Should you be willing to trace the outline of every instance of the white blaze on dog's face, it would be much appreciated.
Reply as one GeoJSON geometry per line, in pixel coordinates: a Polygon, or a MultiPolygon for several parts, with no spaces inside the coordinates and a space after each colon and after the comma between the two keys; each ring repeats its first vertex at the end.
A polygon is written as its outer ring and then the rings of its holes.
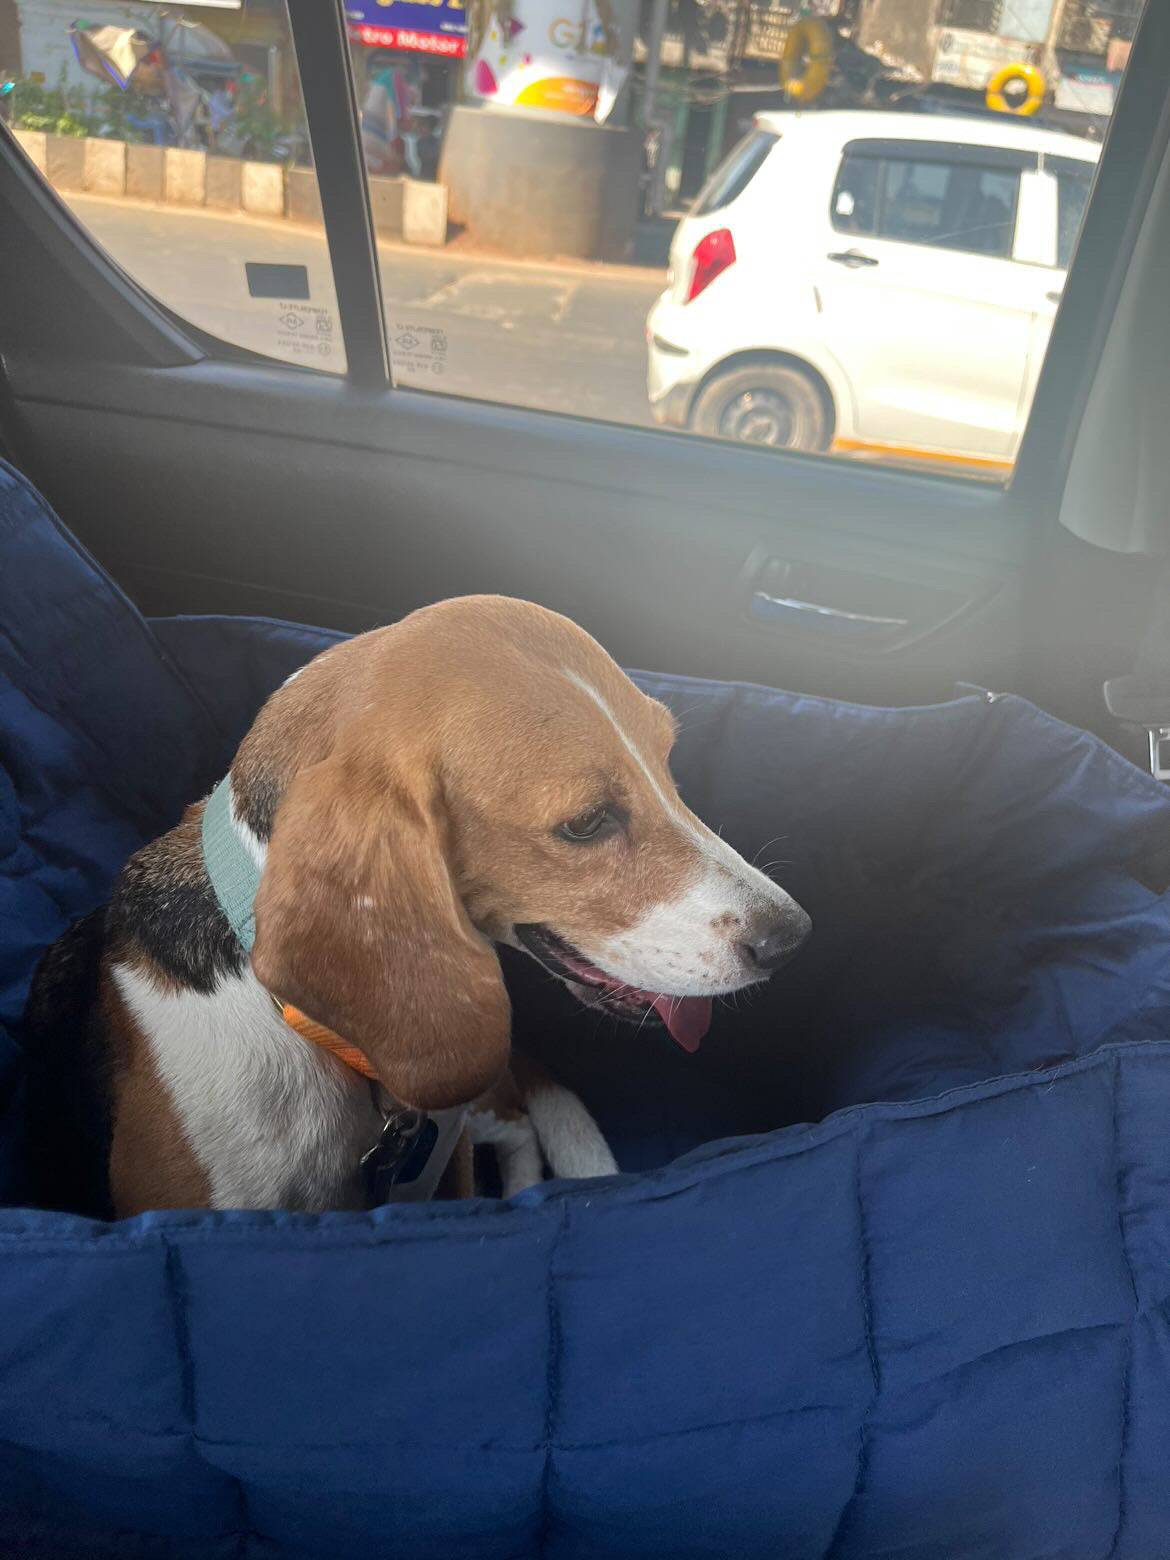
{"type": "Polygon", "coordinates": [[[431,1109],[475,1098],[499,1075],[510,1046],[510,1010],[492,942],[522,946],[590,1004],[639,1021],[653,1008],[680,1044],[694,1050],[709,1023],[711,998],[763,979],[795,952],[810,927],[802,908],[701,823],[680,801],[668,769],[675,724],[665,707],[641,693],[594,640],[569,620],[529,603],[497,596],[446,601],[328,651],[270,699],[238,754],[231,773],[237,810],[264,837],[262,798],[279,797],[256,907],[257,939],[251,961],[261,983],[364,1050],[399,1099],[431,1109]]]}

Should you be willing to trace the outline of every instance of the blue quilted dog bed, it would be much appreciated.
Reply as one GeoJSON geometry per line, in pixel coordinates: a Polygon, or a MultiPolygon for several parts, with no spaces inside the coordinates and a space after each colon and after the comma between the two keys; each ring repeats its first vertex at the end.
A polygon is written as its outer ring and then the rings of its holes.
{"type": "Polygon", "coordinates": [[[750,1004],[721,1011],[699,1055],[687,1058],[660,1033],[600,1027],[520,961],[511,968],[519,1028],[591,1102],[627,1172],[612,1183],[547,1184],[516,1199],[333,1216],[157,1214],[114,1225],[23,1209],[20,1016],[32,964],[56,932],[101,901],[122,858],[215,781],[263,695],[328,637],[277,623],[206,619],[145,623],[10,469],[0,470],[0,1022],[0,1180],[0,1554],[236,1560],[734,1560],[1150,1558],[1170,1554],[1170,852],[1170,795],[1096,742],[1011,697],[892,712],[658,676],[643,682],[683,714],[676,769],[688,801],[749,855],[761,852],[815,917],[815,939],[801,959],[750,1004]]]}

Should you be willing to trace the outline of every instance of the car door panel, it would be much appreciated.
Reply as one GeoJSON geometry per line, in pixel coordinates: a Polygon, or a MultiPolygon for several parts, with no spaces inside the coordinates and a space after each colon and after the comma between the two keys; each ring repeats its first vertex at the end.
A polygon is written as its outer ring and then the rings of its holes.
{"type": "Polygon", "coordinates": [[[1034,296],[1031,318],[1026,372],[1024,383],[1024,418],[1031,405],[1048,350],[1057,313],[1063,293],[1065,274],[1055,268],[1041,272],[1037,267],[1037,273],[1031,280],[1034,296]]]}
{"type": "Polygon", "coordinates": [[[865,238],[849,247],[875,264],[851,269],[848,261],[826,258],[818,285],[822,296],[827,340],[838,360],[846,364],[856,394],[858,438],[897,445],[907,444],[1007,459],[1018,441],[1020,393],[1025,374],[1031,325],[1030,299],[1020,295],[1020,267],[1015,262],[926,249],[893,241],[865,238]]]}
{"type": "MultiPolygon", "coordinates": [[[[1143,97],[1119,109],[1109,149],[1116,194],[1093,206],[1069,289],[1088,313],[1059,320],[1011,490],[818,458],[794,456],[388,388],[373,326],[382,324],[370,230],[346,237],[346,209],[361,226],[364,197],[352,111],[336,112],[332,141],[306,90],[350,366],[349,381],[281,367],[212,341],[159,307],[117,271],[0,143],[0,353],[0,441],[43,487],[66,521],[149,611],[260,611],[359,629],[455,591],[498,589],[542,600],[581,620],[626,663],[759,681],[874,702],[902,703],[948,696],[956,679],[1034,690],[1059,708],[1060,691],[1039,650],[1061,628],[1043,608],[1047,537],[1091,360],[1092,333],[1120,283],[1128,210],[1168,134],[1157,98],[1170,52],[1170,18],[1147,13],[1143,97]],[[826,629],[833,616],[912,621],[915,631],[899,640],[826,629]],[[756,611],[758,595],[830,609],[828,614],[756,611]]],[[[298,37],[334,8],[297,0],[292,8],[298,37]]],[[[344,21],[337,8],[335,62],[344,60],[344,21]]]]}
{"type": "Polygon", "coordinates": [[[588,424],[435,396],[362,394],[320,376],[208,364],[189,370],[111,369],[78,407],[76,366],[10,360],[10,381],[32,473],[113,573],[150,612],[257,610],[351,629],[389,621],[429,599],[491,589],[536,598],[580,620],[629,663],[834,691],[848,662],[859,697],[900,702],[945,696],[957,676],[1001,678],[1011,654],[1018,542],[991,518],[994,492],[963,489],[966,513],[985,517],[956,549],[955,527],[932,501],[952,498],[948,485],[887,473],[889,510],[881,521],[859,518],[844,493],[873,486],[873,474],[808,458],[794,463],[778,492],[773,457],[693,440],[588,424]],[[851,569],[853,594],[837,605],[863,613],[870,602],[866,581],[905,581],[943,590],[965,609],[921,643],[885,652],[758,620],[752,613],[751,561],[763,554],[799,565],[851,569]],[[803,519],[827,479],[839,494],[841,522],[810,534],[803,519]],[[262,385],[264,414],[238,425],[262,385]]]}
{"type": "Polygon", "coordinates": [[[1019,297],[1019,266],[1012,262],[948,253],[913,253],[914,247],[884,240],[857,240],[855,250],[875,264],[849,271],[848,263],[827,258],[818,284],[823,304],[826,340],[854,386],[858,439],[882,444],[915,446],[1006,460],[1013,454],[1020,433],[1020,390],[1025,377],[1032,320],[1027,301],[1019,297]]]}
{"type": "Polygon", "coordinates": [[[846,146],[833,190],[831,241],[816,263],[826,342],[854,385],[857,436],[861,441],[958,452],[984,458],[1009,459],[1019,439],[1021,398],[1031,330],[1031,294],[1021,266],[1006,256],[1012,251],[1021,173],[1027,154],[939,142],[888,139],[853,141],[846,146]]]}

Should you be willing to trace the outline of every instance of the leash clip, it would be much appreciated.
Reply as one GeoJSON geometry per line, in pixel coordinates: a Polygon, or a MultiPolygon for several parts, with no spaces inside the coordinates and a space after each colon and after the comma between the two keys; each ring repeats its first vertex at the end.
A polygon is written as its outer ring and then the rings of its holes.
{"type": "Polygon", "coordinates": [[[368,1164],[375,1154],[386,1161],[393,1158],[405,1159],[426,1118],[421,1111],[412,1111],[408,1105],[398,1111],[390,1111],[382,1120],[382,1130],[372,1147],[362,1154],[362,1165],[368,1164]]]}
{"type": "Polygon", "coordinates": [[[361,1156],[360,1165],[369,1206],[377,1206],[387,1201],[398,1182],[415,1180],[425,1166],[435,1145],[437,1130],[433,1121],[421,1111],[408,1107],[398,1107],[385,1114],[381,1130],[374,1144],[361,1156]]]}
{"type": "Polygon", "coordinates": [[[376,1159],[382,1167],[398,1166],[406,1159],[426,1118],[420,1111],[407,1107],[394,1110],[385,1115],[380,1133],[373,1145],[361,1156],[360,1164],[364,1168],[376,1159]]]}

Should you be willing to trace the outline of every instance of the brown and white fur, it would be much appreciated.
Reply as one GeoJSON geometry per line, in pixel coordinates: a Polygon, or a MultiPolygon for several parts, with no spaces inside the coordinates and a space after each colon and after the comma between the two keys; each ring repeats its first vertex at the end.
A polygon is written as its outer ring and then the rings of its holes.
{"type": "MultiPolygon", "coordinates": [[[[510,1008],[493,944],[525,946],[587,999],[599,994],[554,956],[567,946],[580,967],[604,973],[601,1003],[622,1010],[621,989],[703,998],[760,981],[805,935],[808,917],[784,892],[702,824],[680,801],[667,768],[675,724],[665,707],[642,694],[587,633],[552,611],[504,597],[452,599],[328,649],[286,682],[265,704],[231,764],[232,825],[262,871],[255,907],[257,938],[249,961],[218,907],[201,858],[201,802],[124,867],[108,910],[99,1003],[112,1059],[111,1193],[117,1215],[166,1206],[333,1208],[361,1206],[356,1165],[380,1127],[369,1084],[285,1025],[272,993],[360,1048],[393,1098],[428,1111],[474,1102],[472,1136],[496,1143],[506,1193],[540,1179],[543,1158],[558,1175],[606,1174],[616,1168],[602,1137],[577,1097],[534,1071],[509,1076],[510,1008]]],[[[466,1145],[456,1157],[455,1190],[468,1190],[466,1145]]]]}

